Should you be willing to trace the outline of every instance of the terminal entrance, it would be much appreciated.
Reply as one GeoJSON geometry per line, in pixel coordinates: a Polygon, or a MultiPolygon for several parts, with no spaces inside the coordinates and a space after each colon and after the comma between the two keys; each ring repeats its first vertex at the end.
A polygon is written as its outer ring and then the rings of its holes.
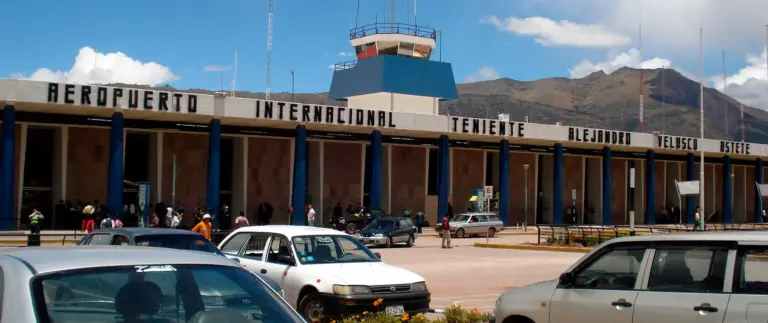
{"type": "MultiPolygon", "coordinates": [[[[152,162],[150,146],[151,139],[150,133],[140,132],[128,132],[126,135],[124,156],[123,187],[123,203],[126,207],[122,210],[110,210],[110,212],[123,212],[124,220],[125,225],[136,225],[138,222],[137,214],[138,204],[138,188],[137,184],[140,182],[150,181],[150,165],[152,162]],[[130,205],[134,204],[133,213],[131,213],[130,205]]],[[[150,196],[156,196],[151,192],[150,196]]]]}
{"type": "Polygon", "coordinates": [[[30,126],[27,130],[26,152],[24,158],[24,175],[21,196],[20,220],[17,226],[21,229],[29,228],[29,216],[35,208],[45,216],[41,224],[41,228],[51,228],[53,224],[53,207],[55,202],[53,196],[54,162],[55,158],[54,154],[56,134],[53,128],[30,126]]]}

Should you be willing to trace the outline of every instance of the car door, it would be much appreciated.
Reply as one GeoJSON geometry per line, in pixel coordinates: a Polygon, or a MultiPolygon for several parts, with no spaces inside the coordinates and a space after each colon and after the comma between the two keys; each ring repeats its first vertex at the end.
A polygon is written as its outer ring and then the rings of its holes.
{"type": "Polygon", "coordinates": [[[550,302],[550,323],[595,322],[626,323],[633,323],[633,305],[637,297],[643,270],[649,251],[642,245],[610,245],[598,251],[583,262],[571,272],[573,278],[571,286],[559,284],[555,290],[550,302]]]}
{"type": "Polygon", "coordinates": [[[110,244],[113,245],[131,245],[131,240],[126,236],[122,234],[115,234],[113,236],[110,244]]]}
{"type": "Polygon", "coordinates": [[[261,263],[258,271],[254,271],[267,276],[280,284],[285,293],[286,299],[295,299],[296,288],[293,288],[293,276],[290,272],[295,266],[295,257],[291,249],[291,243],[284,235],[271,235],[265,255],[265,261],[261,263]],[[287,255],[291,257],[292,263],[280,263],[278,255],[287,255]]]}
{"type": "Polygon", "coordinates": [[[723,322],[730,296],[724,289],[725,276],[728,254],[728,246],[700,243],[687,245],[666,243],[662,245],[657,245],[652,252],[653,256],[652,261],[649,265],[648,277],[636,301],[634,317],[634,322],[675,323],[700,322],[705,323],[723,322]]]}
{"type": "Polygon", "coordinates": [[[221,243],[218,247],[223,254],[228,258],[236,262],[240,263],[241,252],[250,238],[251,234],[252,233],[243,232],[232,235],[233,236],[221,243]]]}
{"type": "Polygon", "coordinates": [[[477,234],[481,234],[482,235],[487,234],[490,224],[488,217],[488,215],[482,214],[477,216],[478,222],[476,223],[476,227],[475,229],[477,234]]]}
{"type": "MultiPolygon", "coordinates": [[[[736,251],[732,253],[734,260],[734,270],[731,294],[724,322],[746,322],[751,323],[758,322],[763,323],[768,321],[768,245],[758,242],[739,246],[736,251]]],[[[726,282],[726,289],[730,286],[726,282]]]]}
{"type": "Polygon", "coordinates": [[[269,239],[269,235],[264,233],[248,233],[248,240],[245,244],[244,248],[241,249],[238,255],[239,263],[245,268],[255,273],[259,273],[263,268],[264,258],[269,239]]]}
{"type": "Polygon", "coordinates": [[[110,233],[92,233],[90,238],[89,239],[86,243],[86,245],[109,245],[111,244],[112,236],[110,233]]]}
{"type": "Polygon", "coordinates": [[[409,233],[408,226],[406,221],[401,219],[401,220],[396,221],[395,228],[394,232],[393,230],[394,241],[399,243],[406,242],[408,239],[409,233]]]}

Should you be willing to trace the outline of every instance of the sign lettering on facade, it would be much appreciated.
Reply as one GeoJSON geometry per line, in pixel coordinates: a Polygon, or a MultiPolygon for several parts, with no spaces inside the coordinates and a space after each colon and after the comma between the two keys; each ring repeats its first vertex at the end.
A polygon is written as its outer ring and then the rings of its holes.
{"type": "Polygon", "coordinates": [[[744,142],[720,141],[720,145],[719,145],[721,154],[722,153],[730,154],[734,154],[751,155],[751,144],[744,142]]]}
{"type": "Polygon", "coordinates": [[[699,142],[697,138],[662,135],[657,135],[656,143],[658,148],[680,150],[685,150],[694,151],[698,150],[699,146],[699,142]]]}
{"type": "Polygon", "coordinates": [[[130,109],[165,112],[197,113],[198,96],[194,94],[153,90],[135,89],[126,89],[115,87],[83,85],[48,83],[47,103],[53,103],[116,108],[120,107],[130,109]],[[123,98],[127,98],[127,105],[122,107],[123,98]]]}
{"type": "Polygon", "coordinates": [[[568,132],[568,141],[592,143],[616,145],[631,146],[631,133],[627,132],[607,130],[573,127],[569,127],[568,132]]]}
{"type": "Polygon", "coordinates": [[[255,118],[286,121],[315,123],[344,125],[353,126],[362,126],[388,128],[397,128],[393,120],[393,113],[388,111],[381,111],[332,106],[314,105],[275,101],[255,100],[255,118]]]}
{"type": "Polygon", "coordinates": [[[461,117],[452,117],[451,131],[455,133],[509,137],[525,137],[525,123],[521,122],[486,119],[467,118],[461,117]]]}

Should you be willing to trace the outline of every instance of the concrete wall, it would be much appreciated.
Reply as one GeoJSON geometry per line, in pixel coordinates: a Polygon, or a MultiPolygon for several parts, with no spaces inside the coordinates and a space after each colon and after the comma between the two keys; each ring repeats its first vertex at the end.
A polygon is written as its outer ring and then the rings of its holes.
{"type": "MultiPolygon", "coordinates": [[[[100,204],[106,204],[107,191],[109,152],[109,144],[110,133],[109,129],[69,127],[69,133],[67,171],[67,193],[68,199],[75,203],[77,199],[87,202],[92,202],[97,199],[100,204]]],[[[205,180],[201,184],[205,187],[205,180]]],[[[16,171],[20,169],[17,164],[16,171]]]]}
{"type": "Polygon", "coordinates": [[[483,165],[485,151],[481,150],[459,149],[452,149],[453,153],[453,163],[451,164],[452,172],[452,180],[451,184],[453,189],[452,199],[454,211],[466,209],[469,205],[469,200],[472,195],[472,189],[482,189],[485,183],[484,170],[484,163],[483,165]]]}
{"type": "MultiPolygon", "coordinates": [[[[177,159],[176,164],[176,201],[185,205],[185,209],[192,211],[196,207],[204,208],[206,200],[208,138],[206,134],[164,133],[163,138],[163,150],[164,157],[162,162],[163,174],[163,183],[167,183],[162,186],[164,202],[170,203],[172,192],[173,163],[171,155],[175,154],[177,159]]],[[[192,226],[195,218],[188,216],[183,219],[186,226],[192,226]]]]}
{"type": "Polygon", "coordinates": [[[509,194],[508,199],[509,221],[509,225],[513,226],[518,223],[524,223],[525,205],[525,189],[526,177],[523,165],[528,164],[529,168],[527,172],[528,194],[528,219],[527,224],[531,225],[535,224],[536,192],[536,160],[537,155],[532,153],[519,153],[515,152],[510,154],[509,161],[509,194]]]}
{"type": "Polygon", "coordinates": [[[611,214],[612,224],[619,225],[628,224],[627,219],[627,187],[627,160],[623,159],[612,159],[611,162],[611,191],[612,189],[611,196],[611,214]]]}
{"type": "Polygon", "coordinates": [[[324,143],[324,162],[323,166],[324,170],[323,181],[323,207],[334,206],[340,201],[345,209],[348,204],[354,205],[362,201],[364,169],[364,145],[357,143],[351,143],[333,142],[329,141],[324,143]]]}
{"type": "MultiPolygon", "coordinates": [[[[415,212],[426,205],[427,175],[427,148],[415,146],[405,146],[391,145],[390,147],[392,166],[390,170],[391,196],[391,210],[386,210],[395,215],[402,215],[405,208],[410,208],[415,212]]],[[[425,210],[427,216],[431,223],[435,223],[437,216],[436,212],[430,212],[425,210]]]]}
{"type": "Polygon", "coordinates": [[[586,206],[594,210],[594,214],[585,214],[585,222],[589,223],[600,224],[602,223],[602,164],[602,158],[586,158],[586,164],[588,177],[587,179],[590,183],[585,193],[585,197],[587,205],[586,206]]]}
{"type": "Polygon", "coordinates": [[[253,137],[248,140],[248,163],[247,170],[248,176],[247,191],[247,208],[251,214],[249,218],[253,223],[257,223],[253,215],[260,203],[268,203],[272,205],[274,212],[270,223],[279,224],[288,224],[288,213],[291,184],[290,180],[292,171],[291,167],[292,163],[291,158],[293,148],[291,139],[253,137]]]}

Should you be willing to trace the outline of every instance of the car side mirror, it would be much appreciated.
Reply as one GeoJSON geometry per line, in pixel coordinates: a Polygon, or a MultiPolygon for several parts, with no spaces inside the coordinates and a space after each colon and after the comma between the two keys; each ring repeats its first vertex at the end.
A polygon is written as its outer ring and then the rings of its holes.
{"type": "Polygon", "coordinates": [[[279,263],[291,266],[294,266],[295,264],[293,260],[290,255],[284,255],[282,254],[277,256],[277,260],[279,263]]]}
{"type": "Polygon", "coordinates": [[[566,273],[561,274],[559,278],[559,284],[560,286],[568,288],[572,286],[575,280],[575,276],[570,272],[566,272],[566,273]]]}
{"type": "Polygon", "coordinates": [[[380,253],[374,253],[375,256],[380,260],[381,260],[382,256],[380,253]]]}

